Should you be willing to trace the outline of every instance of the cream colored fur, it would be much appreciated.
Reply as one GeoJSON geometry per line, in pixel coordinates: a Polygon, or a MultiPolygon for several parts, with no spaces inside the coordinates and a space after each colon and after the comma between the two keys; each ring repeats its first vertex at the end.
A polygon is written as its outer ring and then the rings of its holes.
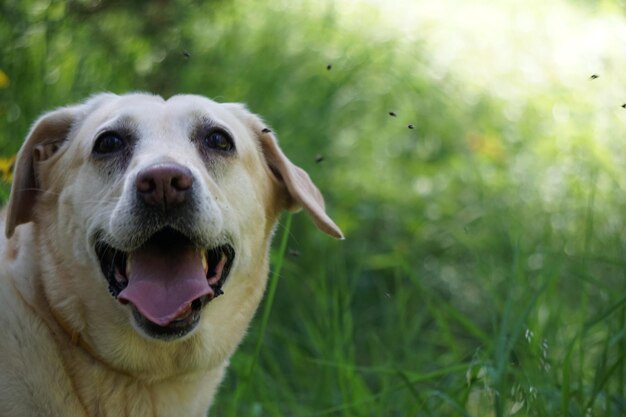
{"type": "Polygon", "coordinates": [[[83,103],[46,114],[35,123],[18,157],[11,198],[3,217],[6,221],[0,242],[0,330],[0,416],[110,417],[205,416],[227,367],[229,359],[240,342],[264,292],[268,269],[268,249],[275,224],[281,210],[305,208],[321,230],[340,239],[341,232],[325,213],[323,199],[305,172],[288,161],[261,120],[238,104],[220,104],[199,96],[176,96],[167,100],[147,94],[100,94],[83,103]],[[190,168],[201,194],[196,225],[208,242],[228,234],[237,250],[233,268],[224,286],[224,294],[205,306],[198,328],[180,340],[162,341],[145,336],[134,324],[129,308],[110,296],[94,250],[93,231],[104,230],[110,238],[123,240],[138,227],[129,199],[138,170],[155,162],[174,162],[190,168]],[[90,155],[97,135],[122,118],[134,128],[136,143],[125,170],[106,172],[90,155]],[[236,141],[236,155],[207,166],[189,137],[200,117],[227,127],[236,141]]]}

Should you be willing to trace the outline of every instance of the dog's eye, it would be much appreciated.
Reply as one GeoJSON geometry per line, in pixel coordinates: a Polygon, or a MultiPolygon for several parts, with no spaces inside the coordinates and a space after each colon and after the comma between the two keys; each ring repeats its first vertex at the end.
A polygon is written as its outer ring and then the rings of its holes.
{"type": "Polygon", "coordinates": [[[101,155],[114,153],[124,148],[127,142],[118,134],[114,132],[105,132],[97,138],[93,149],[93,153],[101,155]]]}
{"type": "Polygon", "coordinates": [[[205,136],[203,141],[205,146],[209,148],[227,152],[234,150],[234,144],[232,138],[225,132],[221,130],[214,130],[205,136]]]}

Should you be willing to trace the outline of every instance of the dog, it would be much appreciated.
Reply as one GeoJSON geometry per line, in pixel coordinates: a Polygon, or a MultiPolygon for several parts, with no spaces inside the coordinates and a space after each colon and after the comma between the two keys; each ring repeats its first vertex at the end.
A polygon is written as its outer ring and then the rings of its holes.
{"type": "Polygon", "coordinates": [[[35,122],[17,157],[9,202],[3,211],[0,280],[0,411],[2,417],[34,416],[77,417],[206,416],[231,356],[244,335],[263,294],[268,276],[270,240],[281,212],[304,209],[321,231],[341,240],[342,232],[326,213],[322,196],[306,172],[292,163],[281,150],[271,129],[242,104],[216,102],[200,96],[180,95],[166,99],[146,93],[114,94],[104,92],[78,104],[48,112],[35,122]]]}

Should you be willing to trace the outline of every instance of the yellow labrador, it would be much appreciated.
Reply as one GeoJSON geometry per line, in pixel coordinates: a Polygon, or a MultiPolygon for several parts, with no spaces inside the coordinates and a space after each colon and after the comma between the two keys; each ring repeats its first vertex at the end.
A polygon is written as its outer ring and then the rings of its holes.
{"type": "Polygon", "coordinates": [[[202,97],[185,95],[167,99],[147,94],[99,94],[82,104],[61,108],[44,115],[35,123],[18,156],[10,200],[5,213],[0,280],[0,416],[131,417],[205,416],[226,367],[262,297],[268,272],[268,248],[279,212],[304,208],[323,232],[340,239],[341,231],[325,213],[323,198],[306,173],[287,159],[263,121],[239,104],[220,104],[202,97]]]}

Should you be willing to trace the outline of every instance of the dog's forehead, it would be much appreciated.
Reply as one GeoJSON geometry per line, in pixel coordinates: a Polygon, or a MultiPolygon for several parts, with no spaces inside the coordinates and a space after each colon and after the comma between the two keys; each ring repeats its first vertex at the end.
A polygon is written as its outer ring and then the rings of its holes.
{"type": "Polygon", "coordinates": [[[219,103],[205,97],[192,95],[178,95],[165,100],[160,96],[139,93],[119,96],[110,95],[100,100],[94,98],[92,110],[87,117],[92,119],[97,124],[103,124],[110,123],[115,120],[123,120],[132,125],[149,129],[166,127],[168,130],[177,128],[188,129],[195,124],[208,121],[227,127],[235,131],[245,129],[244,123],[233,110],[232,105],[219,103]]]}

